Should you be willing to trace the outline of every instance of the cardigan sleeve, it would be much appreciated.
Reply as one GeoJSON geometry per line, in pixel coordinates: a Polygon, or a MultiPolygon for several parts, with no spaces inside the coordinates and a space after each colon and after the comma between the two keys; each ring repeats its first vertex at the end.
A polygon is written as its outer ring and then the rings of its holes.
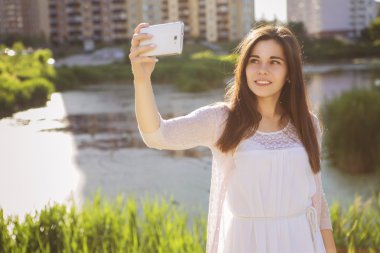
{"type": "Polygon", "coordinates": [[[160,114],[160,127],[153,132],[147,133],[141,131],[139,126],[139,130],[144,142],[148,147],[163,150],[161,149],[174,150],[180,150],[192,148],[198,146],[206,146],[210,147],[213,143],[214,139],[216,122],[216,114],[219,106],[209,105],[197,109],[185,116],[176,117],[168,120],[162,119],[160,114]]]}
{"type": "Polygon", "coordinates": [[[321,198],[322,196],[321,203],[321,211],[320,224],[320,228],[321,230],[325,229],[329,229],[333,231],[331,221],[329,209],[328,203],[326,199],[322,184],[322,182],[320,179],[321,185],[321,198]]]}
{"type": "MultiPolygon", "coordinates": [[[[317,181],[317,192],[316,194],[321,198],[316,198],[321,202],[317,204],[320,208],[320,230],[327,229],[333,230],[332,227],[329,209],[328,203],[324,192],[322,181],[321,172],[323,171],[319,171],[316,176],[317,178],[316,183],[317,181]]],[[[312,114],[313,122],[316,129],[316,135],[319,147],[322,153],[322,133],[321,128],[319,122],[319,120],[315,114],[312,114]]]]}

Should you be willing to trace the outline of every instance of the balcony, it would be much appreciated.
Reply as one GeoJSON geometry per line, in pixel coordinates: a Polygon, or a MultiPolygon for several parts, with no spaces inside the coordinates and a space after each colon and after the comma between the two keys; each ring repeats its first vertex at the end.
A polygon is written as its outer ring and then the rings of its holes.
{"type": "Polygon", "coordinates": [[[69,33],[82,33],[82,29],[81,26],[69,26],[67,30],[69,33]]]}
{"type": "Polygon", "coordinates": [[[114,22],[113,27],[113,28],[118,30],[122,30],[126,29],[127,24],[126,23],[120,24],[122,23],[115,24],[114,22]]]}
{"type": "Polygon", "coordinates": [[[75,9],[67,8],[66,10],[66,14],[69,16],[80,16],[81,14],[81,10],[79,9],[75,9]]]}
{"type": "Polygon", "coordinates": [[[122,29],[120,28],[116,29],[113,29],[113,32],[116,34],[127,34],[127,29],[125,28],[122,29]]]}
{"type": "Polygon", "coordinates": [[[127,18],[126,14],[124,17],[124,15],[122,16],[113,16],[112,18],[112,22],[117,23],[126,23],[127,19],[127,18]]]}
{"type": "Polygon", "coordinates": [[[58,19],[56,18],[58,17],[57,13],[49,13],[50,20],[58,19]]]}
{"type": "Polygon", "coordinates": [[[69,7],[73,7],[80,8],[81,6],[81,2],[77,0],[69,0],[66,2],[66,6],[69,7]]]}

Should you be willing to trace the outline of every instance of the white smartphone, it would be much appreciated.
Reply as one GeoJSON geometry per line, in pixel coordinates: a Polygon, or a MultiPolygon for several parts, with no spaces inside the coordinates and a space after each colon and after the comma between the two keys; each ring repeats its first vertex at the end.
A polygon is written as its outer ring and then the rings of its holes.
{"type": "Polygon", "coordinates": [[[148,27],[141,28],[140,33],[148,33],[154,36],[150,39],[143,40],[140,42],[140,46],[149,44],[153,43],[157,46],[154,49],[147,52],[142,53],[141,56],[155,56],[176,55],[182,53],[184,33],[184,24],[181,20],[176,22],[166,23],[148,26],[148,27]]]}

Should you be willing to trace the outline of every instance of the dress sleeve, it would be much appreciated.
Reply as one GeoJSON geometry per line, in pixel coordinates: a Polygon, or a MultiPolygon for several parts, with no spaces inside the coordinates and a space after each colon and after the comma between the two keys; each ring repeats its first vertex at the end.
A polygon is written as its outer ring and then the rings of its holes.
{"type": "Polygon", "coordinates": [[[160,116],[160,127],[152,133],[143,133],[139,126],[139,130],[144,142],[148,147],[163,150],[161,149],[174,150],[182,150],[192,148],[198,146],[206,146],[210,147],[213,143],[216,130],[216,115],[218,107],[209,105],[200,108],[192,112],[185,116],[176,117],[171,119],[165,120],[160,116]]]}
{"type": "MultiPolygon", "coordinates": [[[[321,171],[319,171],[316,175],[317,191],[316,193],[318,197],[318,202],[321,202],[316,206],[320,207],[320,230],[327,229],[333,230],[332,227],[329,209],[328,203],[324,192],[323,187],[321,175],[321,171]]],[[[322,132],[320,126],[319,121],[316,115],[312,114],[314,125],[316,129],[318,144],[321,151],[322,143],[322,132]]]]}

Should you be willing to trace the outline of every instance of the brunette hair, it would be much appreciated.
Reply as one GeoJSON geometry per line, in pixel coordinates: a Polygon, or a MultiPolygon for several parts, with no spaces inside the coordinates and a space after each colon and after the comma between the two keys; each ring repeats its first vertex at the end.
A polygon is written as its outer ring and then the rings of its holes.
{"type": "Polygon", "coordinates": [[[229,111],[224,131],[216,144],[219,149],[223,152],[235,151],[236,148],[241,141],[255,133],[258,128],[262,116],[257,109],[257,100],[256,96],[248,87],[245,71],[252,48],[260,41],[267,40],[274,40],[281,45],[284,52],[288,69],[287,75],[288,79],[283,86],[278,102],[282,105],[281,123],[285,118],[289,118],[297,130],[298,135],[309,157],[309,162],[314,173],[320,171],[320,150],[316,134],[316,127],[313,122],[313,116],[309,109],[309,101],[307,97],[302,68],[302,54],[300,46],[294,34],[287,28],[283,26],[275,26],[269,25],[256,28],[251,30],[236,48],[235,52],[239,54],[235,67],[234,74],[234,79],[227,89],[226,95],[229,111]]]}

